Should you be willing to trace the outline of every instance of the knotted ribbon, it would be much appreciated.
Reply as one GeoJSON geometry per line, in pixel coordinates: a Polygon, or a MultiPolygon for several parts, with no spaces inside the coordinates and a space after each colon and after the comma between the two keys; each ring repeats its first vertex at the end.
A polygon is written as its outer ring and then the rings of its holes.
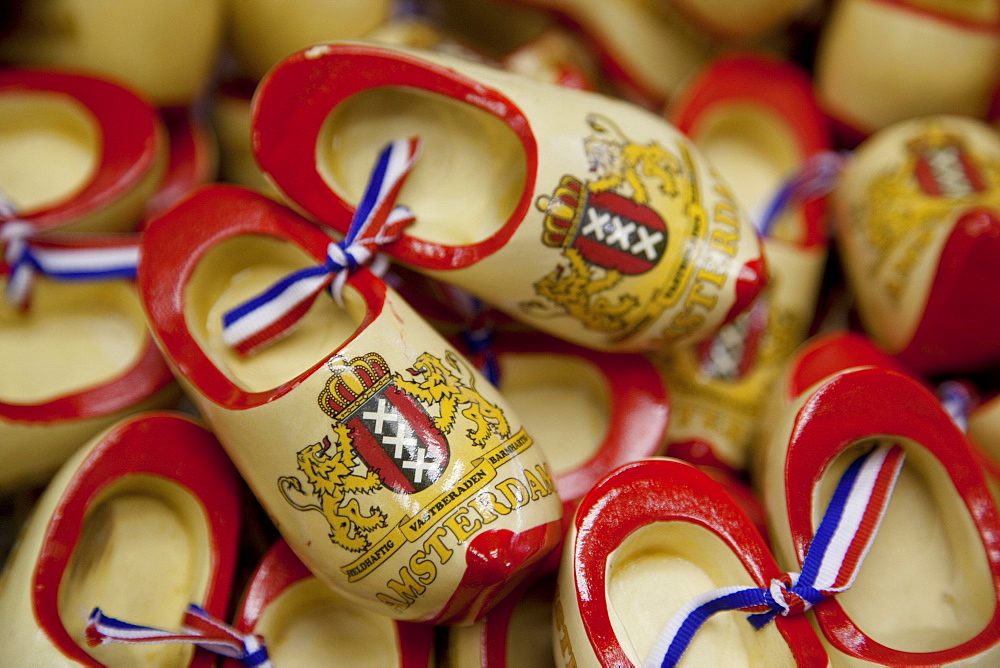
{"type": "Polygon", "coordinates": [[[5,291],[8,302],[22,310],[27,307],[35,276],[40,274],[52,279],[64,281],[130,280],[135,278],[139,255],[139,244],[105,244],[89,243],[84,246],[67,239],[42,238],[33,223],[17,218],[13,206],[0,196],[0,242],[4,247],[4,262],[9,267],[5,291]]]}
{"type": "Polygon", "coordinates": [[[190,604],[185,612],[181,631],[174,633],[156,628],[136,625],[109,617],[98,608],[94,609],[88,618],[84,633],[85,642],[91,647],[112,643],[133,645],[189,643],[219,655],[237,660],[245,665],[260,668],[270,668],[271,664],[262,637],[251,633],[245,634],[239,632],[232,627],[214,618],[196,604],[190,604]]]}
{"type": "Polygon", "coordinates": [[[757,218],[757,228],[761,235],[766,237],[779,217],[789,208],[829,194],[834,188],[849,154],[830,151],[824,151],[808,157],[799,170],[785,180],[757,218]]]}
{"type": "Polygon", "coordinates": [[[853,461],[841,478],[804,558],[802,572],[785,574],[772,580],[768,588],[727,587],[714,590],[696,597],[677,612],[662,630],[644,664],[646,668],[671,667],[677,665],[698,629],[716,612],[736,610],[750,613],[746,619],[757,629],[761,629],[779,615],[800,614],[825,599],[850,588],[871,545],[884,515],[905,457],[900,445],[882,444],[853,461]]]}
{"type": "Polygon", "coordinates": [[[326,262],[293,273],[277,282],[261,294],[226,312],[223,317],[223,342],[244,356],[290,333],[325,288],[340,305],[342,301],[342,289],[350,272],[367,263],[373,262],[371,269],[378,275],[388,265],[383,257],[376,255],[378,247],[398,239],[405,227],[414,221],[414,216],[406,207],[393,205],[416,160],[419,142],[417,138],[391,142],[380,154],[364,194],[343,240],[328,244],[326,262]]]}

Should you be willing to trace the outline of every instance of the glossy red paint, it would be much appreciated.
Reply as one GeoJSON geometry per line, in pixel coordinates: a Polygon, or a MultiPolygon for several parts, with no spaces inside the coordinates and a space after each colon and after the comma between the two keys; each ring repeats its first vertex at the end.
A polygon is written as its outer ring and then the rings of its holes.
{"type": "Polygon", "coordinates": [[[208,125],[197,117],[194,110],[182,107],[159,108],[159,116],[168,134],[169,140],[166,172],[157,190],[146,203],[145,214],[146,219],[164,211],[174,204],[195,187],[213,181],[217,166],[217,149],[214,136],[208,125]]]}
{"type": "MultiPolygon", "coordinates": [[[[188,418],[168,413],[150,413],[121,422],[106,434],[82,463],[64,492],[49,522],[34,572],[33,583],[34,612],[40,628],[57,648],[70,659],[91,666],[99,666],[67,633],[60,619],[58,604],[60,586],[80,535],[85,516],[102,491],[114,482],[135,475],[149,475],[159,477],[181,486],[200,503],[207,525],[210,551],[204,556],[210,563],[206,590],[202,599],[195,602],[214,616],[225,617],[234,573],[240,523],[240,480],[231,463],[212,434],[188,418]]],[[[207,668],[214,665],[215,655],[198,649],[190,665],[207,668]]]]}

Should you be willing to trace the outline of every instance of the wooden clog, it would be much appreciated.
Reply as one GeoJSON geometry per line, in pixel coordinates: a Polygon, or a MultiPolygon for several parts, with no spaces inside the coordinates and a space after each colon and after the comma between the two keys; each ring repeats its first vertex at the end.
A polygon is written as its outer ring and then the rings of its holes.
{"type": "Polygon", "coordinates": [[[135,622],[168,627],[177,626],[188,603],[196,603],[218,616],[225,615],[232,585],[240,521],[240,479],[212,434],[186,417],[165,413],[148,413],[121,421],[80,449],[52,480],[29,519],[0,580],[0,622],[3,626],[3,658],[12,665],[85,666],[112,665],[157,665],[212,666],[215,656],[180,645],[145,646],[140,648],[117,645],[87,648],[82,634],[90,611],[97,606],[135,622]]]}
{"type": "Polygon", "coordinates": [[[214,181],[219,160],[216,138],[209,125],[191,108],[159,108],[159,115],[168,135],[168,159],[165,172],[156,192],[147,200],[144,212],[146,219],[169,208],[195,187],[214,181]]]}
{"type": "Polygon", "coordinates": [[[447,56],[359,43],[326,43],[294,54],[277,66],[260,85],[254,101],[253,144],[260,167],[294,205],[340,233],[346,230],[365,181],[350,176],[392,138],[420,136],[422,157],[398,196],[418,221],[384,250],[398,261],[456,285],[526,323],[569,341],[598,349],[638,351],[702,339],[745,310],[766,283],[760,243],[729,190],[682,135],[663,120],[632,105],[594,94],[546,84],[447,56]]]}
{"type": "Polygon", "coordinates": [[[361,606],[398,619],[455,623],[474,621],[527,574],[558,542],[561,505],[543,456],[504,399],[392,290],[363,267],[347,279],[343,308],[330,299],[315,302],[297,330],[255,356],[241,357],[222,340],[222,314],[298,269],[324,263],[332,241],[321,229],[265,196],[235,187],[205,187],[151,223],[144,236],[138,283],[150,326],[169,362],[289,545],[317,577],[361,606]]]}

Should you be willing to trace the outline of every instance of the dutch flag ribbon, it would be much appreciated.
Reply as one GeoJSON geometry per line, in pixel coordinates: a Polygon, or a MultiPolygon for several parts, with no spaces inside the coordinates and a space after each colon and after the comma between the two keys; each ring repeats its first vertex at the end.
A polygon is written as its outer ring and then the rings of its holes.
{"type": "Polygon", "coordinates": [[[768,236],[772,227],[779,217],[789,208],[829,194],[835,187],[849,154],[831,151],[825,151],[809,156],[798,170],[785,180],[757,218],[757,228],[762,237],[768,236]]]}
{"type": "Polygon", "coordinates": [[[8,302],[21,309],[27,307],[35,276],[39,274],[56,280],[67,281],[128,280],[135,279],[139,256],[139,244],[132,241],[123,243],[111,242],[105,243],[83,242],[77,238],[42,237],[31,222],[17,218],[13,207],[0,196],[0,243],[4,248],[3,259],[8,269],[5,291],[8,302]]]}
{"type": "Polygon", "coordinates": [[[664,668],[677,665],[698,629],[716,612],[737,610],[750,613],[746,619],[757,629],[761,629],[779,615],[800,614],[825,599],[850,588],[869,549],[884,515],[905,457],[901,446],[882,444],[853,461],[842,476],[805,556],[801,573],[785,574],[772,580],[768,588],[724,587],[695,597],[677,612],[659,634],[644,664],[645,668],[664,668]]]}
{"type": "Polygon", "coordinates": [[[325,263],[292,273],[259,295],[226,312],[223,317],[223,341],[243,356],[290,333],[295,324],[304,316],[321,291],[325,289],[340,303],[342,289],[349,273],[364,264],[372,262],[371,270],[378,274],[388,266],[384,257],[377,254],[378,247],[398,239],[405,227],[414,221],[414,216],[406,207],[393,205],[417,158],[419,139],[413,138],[391,142],[380,154],[364,194],[344,238],[328,245],[325,263]]]}
{"type": "Polygon", "coordinates": [[[461,333],[461,337],[477,367],[492,385],[499,387],[501,374],[498,360],[493,345],[495,330],[494,324],[489,316],[486,304],[476,297],[457,287],[442,283],[442,292],[452,306],[465,320],[464,328],[461,333]]]}
{"type": "Polygon", "coordinates": [[[271,664],[262,637],[255,634],[242,634],[230,626],[217,620],[197,605],[191,603],[185,612],[181,630],[177,633],[128,623],[107,616],[97,607],[91,613],[84,631],[85,642],[91,647],[112,643],[137,645],[142,644],[161,644],[190,643],[219,655],[237,660],[245,665],[260,668],[270,668],[271,664]]]}

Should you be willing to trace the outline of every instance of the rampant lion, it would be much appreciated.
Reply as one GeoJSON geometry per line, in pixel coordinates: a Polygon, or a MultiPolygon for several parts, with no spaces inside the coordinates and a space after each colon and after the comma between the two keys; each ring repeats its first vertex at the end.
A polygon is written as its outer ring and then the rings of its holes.
{"type": "Polygon", "coordinates": [[[626,316],[638,303],[637,297],[628,294],[620,295],[614,303],[606,297],[595,297],[596,294],[613,287],[621,280],[621,273],[613,269],[603,270],[603,276],[595,276],[596,270],[587,263],[576,248],[566,248],[562,254],[569,262],[568,266],[560,264],[552,271],[534,284],[536,293],[550,302],[535,301],[523,303],[521,307],[533,315],[540,317],[563,315],[567,314],[577,319],[590,329],[611,333],[619,331],[627,326],[626,316]]]}
{"type": "Polygon", "coordinates": [[[365,477],[352,473],[358,465],[351,443],[350,428],[343,424],[335,424],[334,428],[336,435],[336,449],[330,455],[330,437],[324,437],[322,442],[308,445],[297,453],[298,467],[312,487],[312,494],[320,503],[301,503],[291,498],[290,489],[300,495],[304,494],[302,483],[297,476],[283,476],[278,480],[279,488],[287,501],[298,510],[315,510],[323,514],[330,526],[329,540],[352,552],[361,552],[371,546],[366,534],[386,526],[388,516],[376,506],[369,507],[369,514],[363,513],[357,498],[345,499],[348,493],[372,494],[383,485],[376,473],[370,469],[365,477]]]}
{"type": "Polygon", "coordinates": [[[626,184],[632,188],[632,199],[638,204],[647,204],[649,200],[648,189],[640,176],[659,179],[661,191],[667,196],[678,195],[678,176],[681,170],[677,159],[656,143],[642,145],[629,141],[617,126],[603,116],[592,114],[586,120],[595,133],[585,139],[584,149],[590,164],[590,169],[598,177],[588,183],[588,187],[593,192],[616,189],[626,184]]]}
{"type": "Polygon", "coordinates": [[[447,433],[452,429],[459,411],[474,424],[474,428],[467,430],[467,434],[475,445],[484,447],[491,432],[502,438],[509,437],[510,427],[501,409],[487,400],[476,390],[472,373],[466,368],[467,384],[460,379],[464,367],[454,352],[448,351],[444,357],[455,372],[450,371],[441,360],[429,353],[422,353],[408,371],[413,376],[424,376],[419,382],[403,378],[397,373],[394,379],[398,387],[425,403],[437,406],[440,412],[434,423],[442,432],[447,433]]]}

